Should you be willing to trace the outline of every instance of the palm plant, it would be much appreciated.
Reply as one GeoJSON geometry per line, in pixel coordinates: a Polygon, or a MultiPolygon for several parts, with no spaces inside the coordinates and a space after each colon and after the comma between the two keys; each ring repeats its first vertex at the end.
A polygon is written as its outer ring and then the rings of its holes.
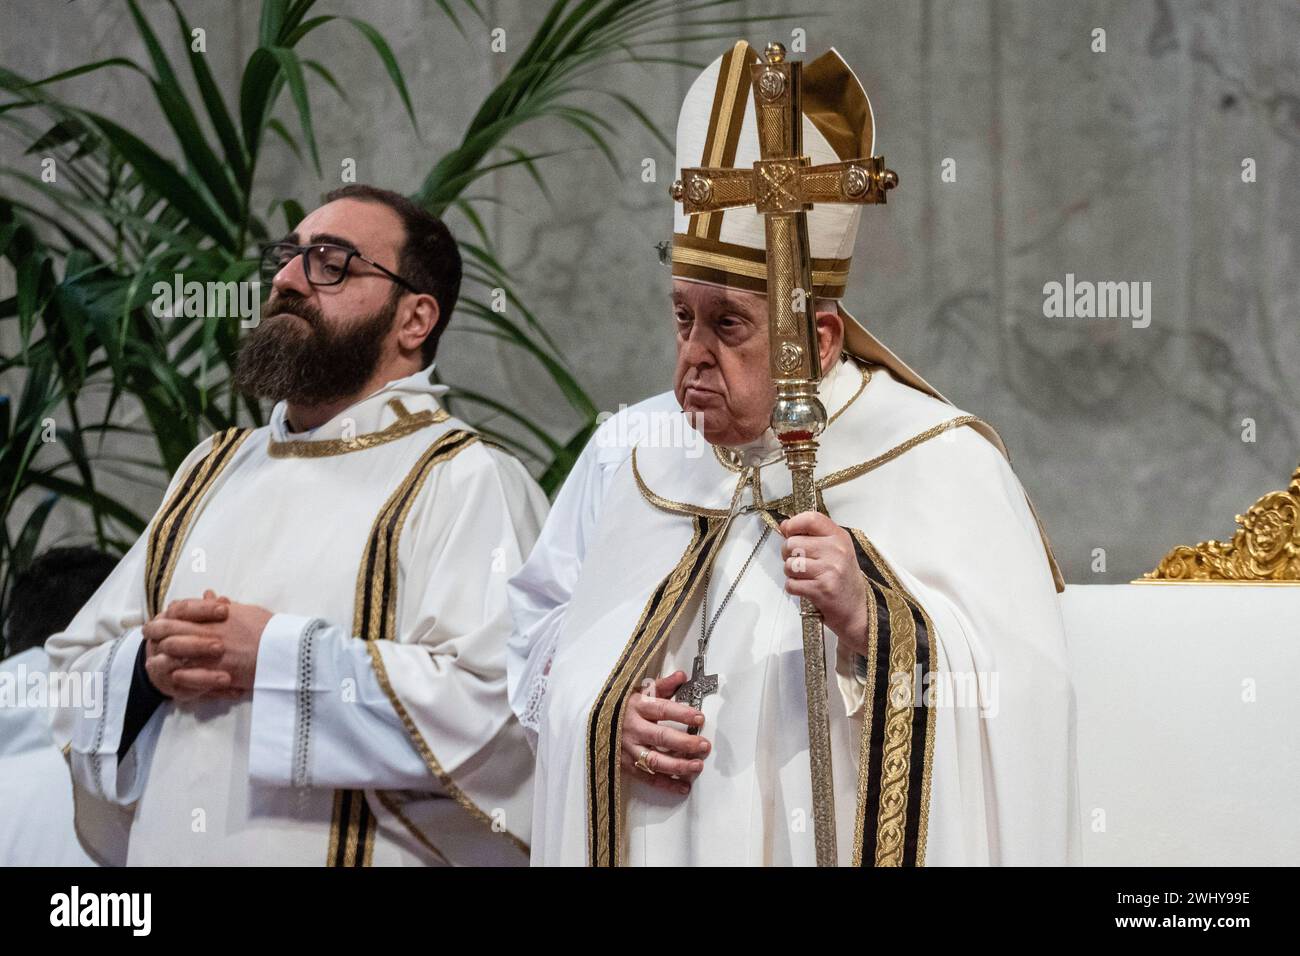
{"type": "MultiPolygon", "coordinates": [[[[0,256],[14,268],[15,294],[0,301],[0,321],[17,323],[18,354],[0,357],[0,496],[0,605],[12,579],[36,550],[46,518],[61,497],[86,505],[99,547],[120,553],[145,526],[147,519],[96,486],[96,472],[124,464],[153,471],[160,487],[204,434],[237,423],[262,424],[265,410],[229,385],[239,329],[230,317],[157,316],[150,307],[154,284],[183,272],[186,281],[239,281],[254,274],[256,245],[270,237],[277,212],[291,228],[304,213],[295,197],[279,197],[260,213],[252,206],[257,175],[272,142],[309,158],[320,173],[308,77],[345,94],[324,64],[304,53],[304,40],[321,29],[350,28],[373,49],[417,133],[416,113],[400,66],[381,32],[359,17],[310,14],[317,0],[263,0],[256,47],[245,63],[236,96],[220,90],[177,0],[166,0],[185,49],[197,100],[187,94],[151,20],[134,0],[124,0],[147,54],[148,66],[119,55],[32,80],[0,66],[0,129],[24,142],[28,153],[56,158],[55,182],[13,169],[0,170],[0,256]],[[180,152],[170,159],[122,125],[51,91],[56,85],[103,70],[128,70],[144,78],[180,152]],[[103,439],[111,433],[137,434],[156,446],[156,454],[133,458],[106,454],[103,439]],[[10,529],[10,515],[25,494],[40,495],[20,529],[10,529]],[[296,137],[275,112],[286,87],[299,130],[296,137]],[[143,424],[119,424],[123,407],[139,411],[143,424]]],[[[596,409],[542,324],[516,292],[477,208],[494,197],[467,195],[466,188],[485,175],[518,166],[545,192],[544,165],[550,153],[529,153],[510,142],[524,124],[545,120],[566,124],[612,161],[613,123],[583,103],[591,73],[618,63],[694,65],[663,52],[671,44],[730,37],[736,23],[764,19],[727,14],[735,0],[554,0],[526,48],[471,121],[460,144],[437,162],[411,195],[436,214],[457,209],[472,226],[462,243],[467,276],[458,325],[510,342],[537,361],[584,423],[572,435],[556,437],[528,417],[470,389],[452,393],[478,411],[466,416],[531,461],[548,492],[557,488],[594,426],[596,409]],[[490,309],[483,292],[502,288],[518,319],[490,309]]],[[[671,145],[632,99],[607,93],[670,149],[671,145]]],[[[436,0],[443,13],[463,29],[452,0],[436,0]]],[[[467,12],[483,17],[474,0],[459,0],[467,12]]]]}

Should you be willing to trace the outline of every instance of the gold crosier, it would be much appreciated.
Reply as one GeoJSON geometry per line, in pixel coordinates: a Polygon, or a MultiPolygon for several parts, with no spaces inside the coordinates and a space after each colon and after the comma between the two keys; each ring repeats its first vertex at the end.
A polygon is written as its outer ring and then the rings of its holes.
{"type": "MultiPolygon", "coordinates": [[[[882,203],[899,178],[878,156],[813,166],[802,152],[801,62],[787,60],[781,43],[768,43],[764,61],[750,66],[761,157],[751,168],[684,168],[671,193],[688,215],[753,205],[765,222],[771,372],[776,394],[771,423],[791,475],[795,513],[817,510],[814,473],[819,437],[826,423],[826,412],[816,390],[822,374],[815,321],[815,303],[806,212],[818,203],[882,203]]],[[[800,600],[805,671],[817,865],[836,866],[835,816],[822,621],[814,605],[806,598],[800,600]]]]}

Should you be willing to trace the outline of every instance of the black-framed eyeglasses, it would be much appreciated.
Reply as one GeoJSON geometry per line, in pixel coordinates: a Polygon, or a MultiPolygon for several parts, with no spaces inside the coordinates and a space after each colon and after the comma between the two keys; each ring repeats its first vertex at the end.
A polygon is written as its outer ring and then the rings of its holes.
{"type": "Polygon", "coordinates": [[[262,250],[260,269],[261,282],[269,286],[277,274],[300,253],[304,258],[304,270],[307,280],[314,286],[327,286],[341,284],[349,274],[351,261],[356,258],[376,268],[385,276],[410,291],[418,294],[418,290],[407,280],[352,248],[332,243],[315,243],[307,245],[299,245],[287,242],[276,242],[265,245],[262,250]]]}

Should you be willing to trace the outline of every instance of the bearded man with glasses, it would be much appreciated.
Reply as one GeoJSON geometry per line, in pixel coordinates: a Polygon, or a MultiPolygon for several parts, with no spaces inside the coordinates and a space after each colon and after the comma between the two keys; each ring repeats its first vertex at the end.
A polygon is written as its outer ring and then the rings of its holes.
{"type": "Polygon", "coordinates": [[[396,193],[357,184],[335,191],[289,235],[263,249],[260,274],[270,290],[261,321],[242,341],[234,384],[246,394],[276,401],[267,426],[223,431],[199,444],[182,464],[150,526],[70,626],[47,642],[53,666],[105,687],[101,707],[59,707],[53,726],[71,766],[82,845],[102,862],[154,865],[335,865],[510,864],[527,862],[532,755],[506,699],[504,649],[511,628],[505,584],[531,548],[547,508],[545,497],[521,464],[443,410],[432,377],[437,346],[457,301],[462,265],[454,240],[440,220],[396,193]]]}

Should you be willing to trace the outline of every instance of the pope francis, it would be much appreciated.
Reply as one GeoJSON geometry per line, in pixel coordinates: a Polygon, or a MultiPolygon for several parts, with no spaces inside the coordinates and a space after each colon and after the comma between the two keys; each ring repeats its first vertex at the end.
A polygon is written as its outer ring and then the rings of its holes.
{"type": "MultiPolygon", "coordinates": [[[[610,442],[608,422],[584,453],[553,509],[532,555],[510,584],[516,628],[507,657],[511,702],[538,749],[531,852],[534,865],[809,865],[817,860],[799,597],[811,600],[826,626],[824,665],[833,676],[829,724],[836,854],[840,863],[866,866],[1063,865],[1077,862],[1079,826],[1075,769],[1075,707],[1057,595],[1061,579],[1040,524],[992,427],[954,407],[842,308],[861,207],[824,203],[807,213],[822,378],[817,390],[828,416],[815,471],[819,510],[794,513],[790,474],[769,423],[776,391],[770,378],[765,223],[752,206],[675,216],[671,305],[677,352],[673,391],[621,412],[620,422],[686,417],[703,442],[610,442]]],[[[750,68],[759,55],[742,41],[712,63],[689,88],[677,128],[678,167],[749,168],[761,157],[750,68]]],[[[872,157],[874,125],[870,104],[855,75],[833,50],[803,67],[802,149],[813,165],[872,157]]]]}

